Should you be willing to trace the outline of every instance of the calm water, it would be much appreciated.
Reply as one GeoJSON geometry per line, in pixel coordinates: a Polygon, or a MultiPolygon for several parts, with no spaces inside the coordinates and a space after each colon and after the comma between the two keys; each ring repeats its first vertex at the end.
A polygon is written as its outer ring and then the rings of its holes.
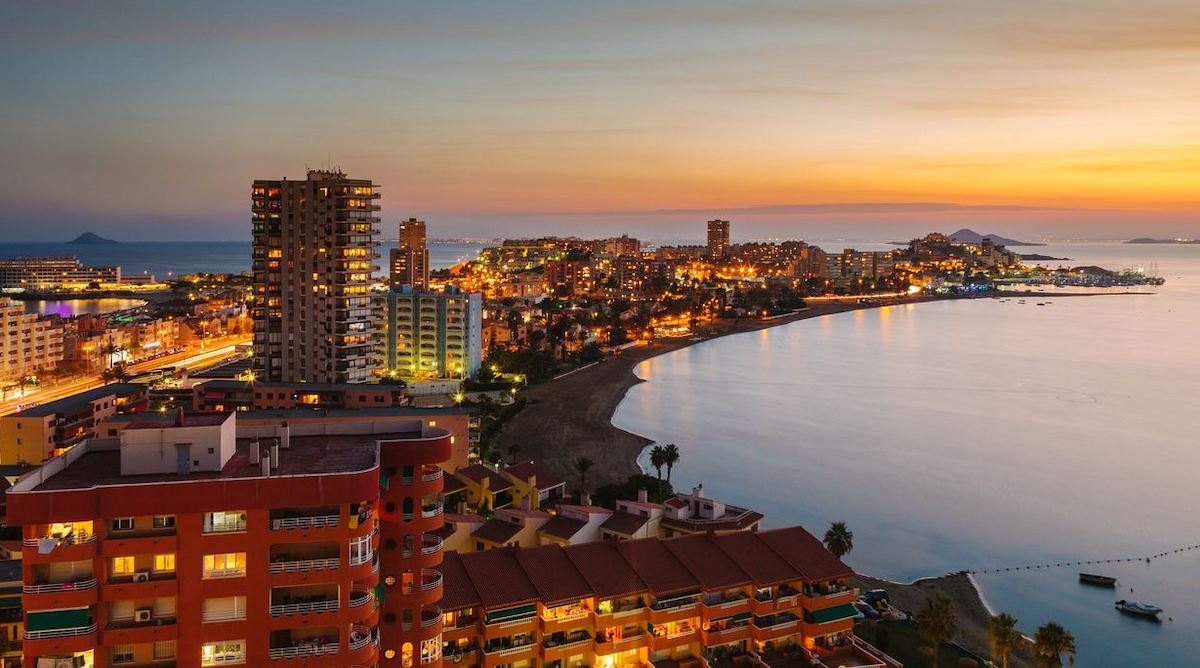
{"type": "MultiPolygon", "coordinates": [[[[701,481],[713,495],[759,508],[773,526],[800,522],[818,534],[833,520],[847,520],[856,535],[850,563],[862,571],[903,581],[953,571],[1153,554],[1200,542],[1196,399],[1200,394],[1200,247],[1089,245],[1039,247],[1038,252],[1116,268],[1154,263],[1169,282],[1154,295],[1049,298],[1047,306],[987,299],[905,306],[835,315],[707,342],[644,362],[636,372],[649,382],[633,387],[613,419],[622,428],[680,446],[683,456],[672,477],[680,488],[701,481]]],[[[1015,614],[1026,632],[1053,617],[1077,635],[1082,666],[1196,665],[1200,646],[1200,549],[1152,562],[1086,567],[1121,578],[1119,593],[1080,586],[1075,567],[978,576],[990,605],[1015,614]],[[1119,615],[1111,603],[1122,596],[1160,604],[1174,620],[1157,625],[1119,615]]]]}
{"type": "Polygon", "coordinates": [[[38,300],[33,300],[24,302],[25,313],[39,313],[45,315],[55,314],[64,318],[68,318],[84,314],[106,314],[133,308],[146,304],[144,300],[117,298],[101,298],[97,299],[38,300]]]}
{"type": "MultiPolygon", "coordinates": [[[[159,278],[169,278],[176,275],[195,272],[238,273],[250,270],[251,243],[247,242],[163,242],[147,243],[125,242],[119,244],[85,245],[46,243],[0,243],[0,260],[21,256],[76,256],[86,265],[101,266],[120,266],[125,275],[149,273],[159,278]]],[[[444,268],[477,256],[483,245],[460,243],[431,243],[429,247],[431,268],[444,268]]],[[[391,243],[380,246],[381,270],[386,270],[386,261],[389,251],[397,245],[391,243]]]]}

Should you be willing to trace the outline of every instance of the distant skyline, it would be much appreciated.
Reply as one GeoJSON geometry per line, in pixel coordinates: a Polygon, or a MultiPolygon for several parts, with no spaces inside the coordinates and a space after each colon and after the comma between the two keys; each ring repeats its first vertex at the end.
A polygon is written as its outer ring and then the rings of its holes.
{"type": "Polygon", "coordinates": [[[67,241],[85,230],[121,240],[248,240],[249,188],[253,178],[302,178],[306,167],[335,166],[382,184],[383,235],[393,238],[397,221],[412,216],[428,221],[430,237],[630,234],[652,239],[699,238],[706,218],[732,218],[735,238],[785,237],[883,239],[964,227],[1016,237],[1112,239],[1139,236],[1200,236],[1200,8],[1193,0],[928,1],[840,0],[742,3],[698,2],[559,2],[518,3],[35,3],[10,13],[0,28],[0,156],[0,226],[7,241],[67,241]]]}

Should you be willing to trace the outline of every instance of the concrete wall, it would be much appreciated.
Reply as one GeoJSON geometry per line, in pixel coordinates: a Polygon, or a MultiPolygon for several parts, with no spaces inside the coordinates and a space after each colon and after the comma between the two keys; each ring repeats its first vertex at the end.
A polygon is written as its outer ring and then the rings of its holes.
{"type": "Polygon", "coordinates": [[[128,429],[120,432],[121,450],[121,475],[128,475],[173,473],[178,470],[178,448],[186,446],[189,452],[189,471],[218,472],[233,454],[236,440],[236,421],[231,417],[218,425],[191,426],[162,428],[128,429]]]}

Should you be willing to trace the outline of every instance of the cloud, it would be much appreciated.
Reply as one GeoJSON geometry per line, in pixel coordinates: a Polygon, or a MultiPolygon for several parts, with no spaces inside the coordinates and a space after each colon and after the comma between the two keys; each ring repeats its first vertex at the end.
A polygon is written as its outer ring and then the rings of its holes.
{"type": "Polygon", "coordinates": [[[982,212],[1037,212],[1086,211],[1086,209],[1059,207],[997,204],[963,204],[947,202],[846,202],[840,203],[784,204],[724,207],[589,211],[581,212],[560,212],[546,215],[594,215],[649,216],[691,214],[702,215],[816,215],[839,214],[890,214],[959,212],[963,213],[982,212]]]}

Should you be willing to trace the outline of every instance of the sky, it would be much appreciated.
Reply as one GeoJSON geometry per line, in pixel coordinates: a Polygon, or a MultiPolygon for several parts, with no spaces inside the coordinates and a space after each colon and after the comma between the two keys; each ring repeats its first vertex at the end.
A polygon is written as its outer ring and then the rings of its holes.
{"type": "Polygon", "coordinates": [[[594,236],[624,232],[647,238],[700,237],[706,218],[731,218],[735,237],[886,238],[965,227],[1012,236],[1074,238],[1200,235],[1200,4],[1194,0],[836,0],[769,2],[546,2],[27,3],[7,9],[0,31],[0,241],[64,240],[86,230],[123,240],[248,240],[249,192],[253,178],[303,178],[306,167],[334,166],[381,184],[384,236],[394,237],[398,219],[425,218],[433,237],[575,234],[594,236]]]}

